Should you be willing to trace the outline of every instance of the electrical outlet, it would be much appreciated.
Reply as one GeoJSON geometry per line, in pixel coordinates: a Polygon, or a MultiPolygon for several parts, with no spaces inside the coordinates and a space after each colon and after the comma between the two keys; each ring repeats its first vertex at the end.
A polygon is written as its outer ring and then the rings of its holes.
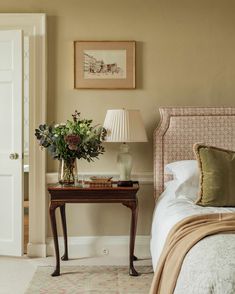
{"type": "Polygon", "coordinates": [[[108,255],[109,254],[109,250],[105,248],[102,250],[103,255],[108,255]]]}

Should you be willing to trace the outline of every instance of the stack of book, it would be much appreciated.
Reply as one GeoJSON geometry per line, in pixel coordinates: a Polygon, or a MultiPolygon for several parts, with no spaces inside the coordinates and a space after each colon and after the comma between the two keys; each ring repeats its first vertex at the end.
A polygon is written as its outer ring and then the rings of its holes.
{"type": "Polygon", "coordinates": [[[89,182],[89,186],[92,187],[112,187],[112,180],[111,182],[112,177],[91,177],[89,182]]]}

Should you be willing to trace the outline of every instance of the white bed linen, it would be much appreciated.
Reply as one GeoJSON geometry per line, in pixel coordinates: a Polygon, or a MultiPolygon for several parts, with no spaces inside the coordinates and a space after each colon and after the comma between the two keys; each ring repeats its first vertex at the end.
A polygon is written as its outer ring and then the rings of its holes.
{"type": "Polygon", "coordinates": [[[152,258],[152,262],[154,271],[155,271],[160,255],[162,251],[168,234],[172,227],[177,223],[183,219],[192,215],[201,214],[231,212],[235,212],[235,208],[223,207],[202,207],[194,204],[193,201],[186,198],[182,196],[182,197],[175,198],[175,192],[177,189],[179,183],[175,180],[167,184],[167,188],[161,195],[156,205],[153,216],[150,249],[152,258]]]}

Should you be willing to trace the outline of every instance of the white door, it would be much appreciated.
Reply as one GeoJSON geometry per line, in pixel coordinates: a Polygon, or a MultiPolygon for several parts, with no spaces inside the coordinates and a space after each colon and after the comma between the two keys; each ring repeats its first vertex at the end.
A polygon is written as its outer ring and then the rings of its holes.
{"type": "Polygon", "coordinates": [[[23,252],[23,181],[22,136],[22,84],[22,31],[8,30],[10,31],[0,31],[0,255],[4,255],[21,256],[23,252]]]}

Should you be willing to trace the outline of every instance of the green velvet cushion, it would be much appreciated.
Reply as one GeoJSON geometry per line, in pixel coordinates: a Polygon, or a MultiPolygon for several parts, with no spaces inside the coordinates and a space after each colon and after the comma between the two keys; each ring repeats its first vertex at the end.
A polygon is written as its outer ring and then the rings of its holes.
{"type": "Polygon", "coordinates": [[[200,188],[199,196],[196,203],[202,206],[231,206],[229,207],[235,206],[235,151],[232,151],[210,146],[199,144],[195,144],[194,149],[199,165],[201,173],[200,188]]]}

